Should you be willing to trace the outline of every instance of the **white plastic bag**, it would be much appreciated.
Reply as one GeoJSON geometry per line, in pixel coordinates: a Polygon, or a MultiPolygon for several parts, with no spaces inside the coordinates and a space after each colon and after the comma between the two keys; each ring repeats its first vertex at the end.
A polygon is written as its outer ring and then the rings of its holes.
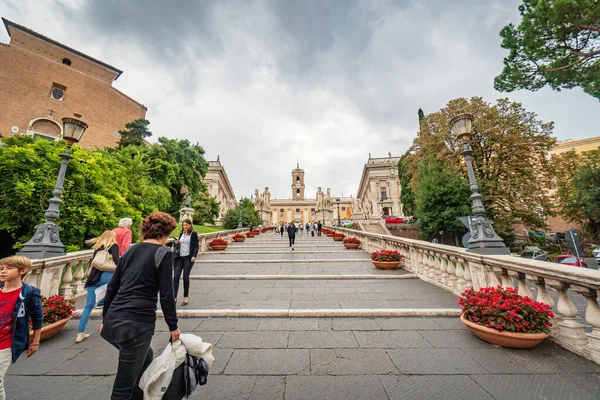
{"type": "Polygon", "coordinates": [[[107,284],[105,284],[95,289],[95,291],[96,303],[97,303],[103,300],[105,297],[107,290],[107,284]]]}

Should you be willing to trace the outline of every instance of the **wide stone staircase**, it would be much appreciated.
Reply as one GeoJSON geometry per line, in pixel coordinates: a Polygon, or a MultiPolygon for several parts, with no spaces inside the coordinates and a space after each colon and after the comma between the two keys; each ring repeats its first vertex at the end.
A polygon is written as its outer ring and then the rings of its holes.
{"type": "MultiPolygon", "coordinates": [[[[181,331],[195,333],[214,345],[215,360],[208,381],[192,398],[199,399],[589,399],[599,398],[600,386],[598,366],[547,341],[533,350],[514,350],[494,347],[472,336],[458,320],[457,296],[421,280],[405,270],[378,270],[372,266],[369,253],[359,250],[348,250],[328,237],[297,236],[295,250],[290,252],[287,236],[268,232],[239,243],[231,243],[226,251],[209,251],[199,256],[192,271],[190,302],[185,308],[178,304],[181,331]]],[[[44,343],[33,358],[20,360],[10,368],[5,383],[9,399],[30,399],[42,395],[47,399],[108,399],[119,354],[97,334],[100,321],[95,319],[87,326],[91,337],[80,344],[74,344],[77,320],[72,320],[60,335],[44,343]]],[[[156,355],[167,345],[169,335],[165,322],[159,319],[153,344],[156,355]]],[[[77,301],[77,308],[83,308],[84,298],[77,301]]]]}

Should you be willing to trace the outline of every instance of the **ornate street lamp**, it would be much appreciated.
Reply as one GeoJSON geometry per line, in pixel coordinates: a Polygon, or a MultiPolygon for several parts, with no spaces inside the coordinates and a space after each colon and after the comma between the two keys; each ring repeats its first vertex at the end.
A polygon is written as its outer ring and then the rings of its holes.
{"type": "Polygon", "coordinates": [[[482,202],[482,195],[480,194],[472,163],[472,150],[469,140],[472,128],[473,116],[470,112],[457,115],[451,119],[450,123],[457,135],[463,142],[463,153],[467,167],[471,194],[473,216],[469,220],[471,237],[468,242],[468,251],[479,254],[494,255],[510,254],[510,250],[505,245],[502,238],[497,235],[493,227],[493,223],[489,220],[485,218],[485,209],[482,202]]]}
{"type": "Polygon", "coordinates": [[[237,229],[241,229],[243,228],[242,217],[242,197],[240,197],[239,207],[240,209],[239,217],[239,221],[238,224],[237,229]]]}
{"type": "Polygon", "coordinates": [[[56,185],[53,191],[53,197],[49,201],[49,205],[45,213],[45,222],[36,226],[34,235],[29,241],[25,243],[22,249],[18,254],[26,256],[32,259],[39,259],[55,257],[64,255],[64,246],[60,239],[59,233],[61,229],[55,222],[59,216],[59,208],[62,202],[60,198],[63,191],[63,185],[68,163],[71,158],[70,152],[72,145],[80,141],[88,125],[81,121],[73,118],[63,118],[63,138],[67,144],[65,153],[61,154],[62,161],[56,185]]]}
{"type": "Polygon", "coordinates": [[[341,225],[340,212],[340,198],[338,197],[335,199],[337,203],[338,219],[337,226],[339,227],[343,226],[341,225]]]}

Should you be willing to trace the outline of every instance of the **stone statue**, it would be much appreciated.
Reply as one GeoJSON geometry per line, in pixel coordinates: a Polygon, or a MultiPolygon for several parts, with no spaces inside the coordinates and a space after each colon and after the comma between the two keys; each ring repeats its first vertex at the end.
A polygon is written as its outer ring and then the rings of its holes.
{"type": "Polygon", "coordinates": [[[255,209],[258,211],[263,209],[263,201],[258,189],[255,189],[255,197],[254,201],[255,209]]]}
{"type": "Polygon", "coordinates": [[[269,188],[265,186],[265,190],[262,195],[263,208],[265,211],[269,211],[270,209],[270,196],[269,188]]]}
{"type": "Polygon", "coordinates": [[[322,190],[321,187],[318,187],[318,189],[316,193],[316,210],[319,211],[323,209],[324,207],[323,200],[324,202],[324,195],[322,190]]]}
{"type": "Polygon", "coordinates": [[[184,208],[191,208],[191,195],[187,186],[185,184],[180,190],[180,194],[185,197],[181,207],[184,208]]]}
{"type": "Polygon", "coordinates": [[[330,188],[327,188],[327,192],[325,196],[323,204],[325,209],[327,210],[331,210],[332,204],[332,202],[330,188]]]}

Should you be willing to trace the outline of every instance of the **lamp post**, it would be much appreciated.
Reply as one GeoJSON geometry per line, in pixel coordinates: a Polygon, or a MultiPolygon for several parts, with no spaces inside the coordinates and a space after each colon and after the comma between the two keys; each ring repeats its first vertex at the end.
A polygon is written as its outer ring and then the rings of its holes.
{"type": "Polygon", "coordinates": [[[485,218],[485,210],[482,199],[476,179],[472,163],[472,149],[470,145],[469,138],[471,134],[472,124],[474,118],[472,114],[468,113],[464,113],[455,116],[451,119],[450,123],[457,135],[463,142],[463,154],[466,162],[471,193],[472,209],[473,216],[469,220],[471,237],[468,242],[468,251],[479,254],[494,255],[510,254],[510,250],[505,245],[502,238],[499,237],[494,230],[492,221],[485,218]]]}
{"type": "Polygon", "coordinates": [[[40,259],[60,256],[64,254],[64,246],[61,241],[59,233],[61,229],[55,222],[59,216],[59,208],[62,202],[60,198],[62,194],[64,181],[68,163],[71,158],[70,152],[72,145],[80,141],[88,125],[81,121],[73,118],[63,118],[63,138],[67,144],[65,153],[61,154],[62,161],[56,185],[53,191],[53,196],[49,201],[49,205],[45,213],[45,222],[36,226],[34,235],[29,241],[25,243],[22,249],[18,254],[34,259],[40,259]]]}
{"type": "Polygon", "coordinates": [[[340,198],[338,197],[335,199],[337,204],[338,218],[337,226],[339,227],[343,226],[341,225],[340,212],[340,198]]]}
{"type": "Polygon", "coordinates": [[[240,198],[239,209],[240,209],[239,216],[239,220],[238,224],[237,229],[241,229],[243,228],[242,217],[242,197],[240,198]]]}

